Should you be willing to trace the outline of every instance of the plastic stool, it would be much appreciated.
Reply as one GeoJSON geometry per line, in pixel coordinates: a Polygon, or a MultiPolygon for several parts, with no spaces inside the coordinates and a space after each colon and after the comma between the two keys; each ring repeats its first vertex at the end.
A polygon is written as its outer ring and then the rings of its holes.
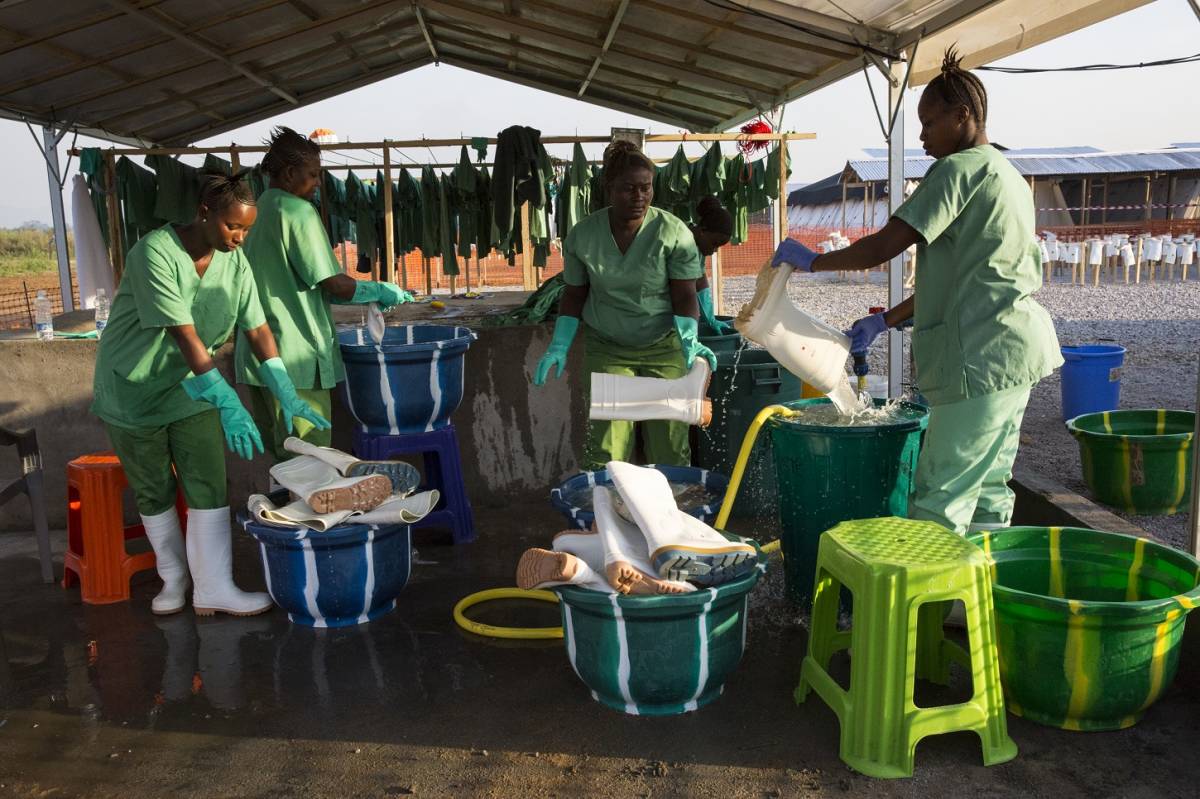
{"type": "Polygon", "coordinates": [[[973,730],[982,740],[984,765],[1000,764],[1015,757],[1018,749],[1008,735],[999,672],[989,564],[981,549],[934,523],[890,517],[843,522],[822,535],[819,546],[808,648],[794,700],[801,704],[812,688],[837,714],[841,728],[839,757],[853,768],[872,777],[891,778],[912,776],[916,745],[927,735],[973,730]],[[916,707],[913,696],[915,677],[945,682],[951,660],[962,660],[974,677],[974,695],[963,704],[939,707],[916,707]],[[948,599],[965,602],[970,654],[944,638],[941,622],[948,599]],[[850,690],[845,692],[827,672],[832,653],[848,648],[851,652],[850,690]],[[854,599],[851,630],[842,633],[836,629],[839,593],[844,585],[854,599]]]}
{"type": "MultiPolygon", "coordinates": [[[[128,484],[119,460],[112,451],[80,456],[67,465],[68,523],[68,544],[64,559],[63,588],[69,588],[78,580],[83,602],[90,604],[107,604],[129,600],[129,582],[134,573],[155,568],[156,560],[153,551],[131,555],[125,550],[125,541],[145,537],[143,524],[124,526],[123,492],[128,484]]],[[[182,528],[186,525],[186,506],[181,495],[176,500],[182,528]]]]}
{"type": "Polygon", "coordinates": [[[353,447],[355,455],[362,460],[387,460],[410,454],[422,454],[425,484],[418,490],[438,489],[440,498],[433,511],[412,527],[445,527],[451,529],[454,544],[468,543],[476,539],[471,508],[464,488],[456,431],[452,424],[429,432],[398,435],[371,435],[356,431],[353,447]]]}

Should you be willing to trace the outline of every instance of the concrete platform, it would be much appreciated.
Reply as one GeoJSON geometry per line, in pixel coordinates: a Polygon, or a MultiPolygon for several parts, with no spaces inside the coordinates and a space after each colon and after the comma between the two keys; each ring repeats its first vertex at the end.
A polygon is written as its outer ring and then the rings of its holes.
{"type": "MultiPolygon", "coordinates": [[[[799,618],[782,600],[781,570],[774,569],[753,595],[747,656],[718,701],[696,713],[668,719],[629,718],[598,705],[571,670],[561,643],[498,642],[460,632],[449,615],[456,600],[474,590],[511,584],[516,555],[526,546],[545,543],[563,522],[543,501],[478,511],[479,541],[461,548],[418,538],[419,559],[396,611],[366,626],[324,631],[291,626],[281,611],[250,619],[198,619],[189,611],[166,618],[151,616],[148,603],[159,583],[150,573],[137,578],[132,602],[102,607],[82,606],[77,590],[41,585],[31,535],[0,533],[0,796],[177,797],[421,796],[438,797],[898,796],[1194,797],[1200,770],[1190,744],[1200,730],[1200,704],[1181,679],[1135,728],[1091,735],[1047,729],[1009,716],[1010,732],[1022,751],[1013,763],[982,768],[977,739],[967,734],[928,739],[919,747],[914,779],[882,783],[850,772],[837,757],[838,729],[833,713],[816,700],[797,708],[790,699],[807,636],[799,618]]],[[[557,624],[556,610],[512,604],[478,609],[476,618],[502,624],[557,624]]],[[[236,577],[244,588],[262,588],[260,563],[247,535],[235,532],[236,577]]],[[[921,696],[921,704],[955,700],[967,687],[960,672],[950,690],[921,696]]],[[[62,534],[55,542],[60,574],[62,534]]],[[[1180,678],[1198,665],[1184,661],[1180,678]]]]}

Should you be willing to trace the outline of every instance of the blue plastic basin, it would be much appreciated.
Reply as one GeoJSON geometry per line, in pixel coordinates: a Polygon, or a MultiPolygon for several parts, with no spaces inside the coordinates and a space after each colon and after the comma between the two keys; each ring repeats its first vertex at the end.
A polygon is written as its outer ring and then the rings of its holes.
{"type": "MultiPolygon", "coordinates": [[[[613,485],[605,468],[595,471],[586,471],[569,478],[551,491],[551,504],[563,514],[571,525],[583,529],[589,529],[594,519],[594,512],[590,509],[592,488],[597,485],[613,485]]],[[[728,477],[716,472],[694,467],[650,465],[666,476],[670,483],[700,485],[714,496],[710,502],[692,507],[682,507],[686,512],[710,525],[715,521],[728,486],[728,477]]]]}
{"type": "Polygon", "coordinates": [[[276,604],[287,612],[292,623],[313,627],[342,627],[368,622],[393,610],[397,597],[408,581],[411,570],[411,527],[407,525],[344,524],[322,533],[266,525],[254,520],[244,511],[238,515],[243,528],[258,541],[262,555],[268,591],[276,604]]]}
{"type": "Polygon", "coordinates": [[[346,369],[346,379],[342,386],[345,405],[361,427],[361,432],[373,435],[394,435],[432,431],[446,426],[463,397],[464,354],[477,335],[468,328],[455,326],[411,325],[387,328],[383,342],[377,346],[363,327],[340,331],[338,337],[346,369]]]}

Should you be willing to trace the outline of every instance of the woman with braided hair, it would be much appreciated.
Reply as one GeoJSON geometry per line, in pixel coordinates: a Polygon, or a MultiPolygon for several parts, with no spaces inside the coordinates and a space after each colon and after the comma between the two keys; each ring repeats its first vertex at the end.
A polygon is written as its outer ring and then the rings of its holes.
{"type": "MultiPolygon", "coordinates": [[[[342,272],[316,207],[310,202],[321,179],[320,149],[316,143],[285,126],[273,130],[262,165],[271,185],[258,199],[258,223],[246,240],[245,251],[252,264],[263,313],[283,352],[283,365],[303,400],[328,417],[332,413],[330,390],[346,377],[333,322],[331,303],[348,304],[378,303],[384,311],[414,298],[390,282],[359,281],[342,272]]],[[[269,452],[278,462],[293,457],[282,444],[292,434],[316,446],[330,446],[332,437],[329,424],[317,425],[300,418],[295,425],[264,378],[256,351],[246,336],[239,336],[236,351],[237,381],[250,386],[252,414],[266,437],[269,452]]]]}
{"type": "Polygon", "coordinates": [[[229,448],[248,460],[264,448],[250,415],[215,366],[212,356],[237,326],[261,363],[260,376],[289,416],[327,427],[329,423],[299,398],[280,361],[276,341],[264,317],[249,263],[240,246],[256,220],[255,199],[243,177],[205,173],[198,212],[189,225],[167,225],[147,234],[131,248],[100,345],[95,370],[92,412],[101,418],[133,492],[164,586],[151,603],[154,614],[168,614],[182,610],[190,582],[196,614],[253,615],[271,607],[268,594],[240,592],[232,582],[232,555],[222,432],[229,448]],[[188,506],[188,534],[185,546],[175,505],[180,488],[188,506]]]}
{"type": "MultiPolygon", "coordinates": [[[[679,218],[652,206],[654,165],[633,143],[616,140],[605,149],[603,171],[609,206],[586,217],[571,229],[563,244],[565,290],[561,299],[553,339],[537,368],[533,383],[543,385],[552,368],[560,377],[572,342],[582,319],[586,341],[585,372],[676,379],[687,375],[696,357],[705,357],[715,370],[715,355],[698,341],[698,306],[696,282],[705,273],[692,233],[679,218]]],[[[583,469],[599,469],[612,460],[629,461],[635,446],[633,421],[590,421],[582,461],[583,469]]],[[[644,421],[643,438],[645,453],[651,463],[689,466],[688,426],[680,422],[644,421]]]]}
{"type": "Polygon", "coordinates": [[[1051,318],[1032,296],[1042,283],[1040,256],[1035,238],[1033,201],[1028,184],[986,137],[987,93],[979,78],[960,67],[956,52],[947,50],[940,74],[927,85],[917,106],[924,150],[936,159],[919,186],[881,230],[840,251],[818,255],[792,240],[782,242],[773,260],[803,271],[836,271],[877,267],[916,243],[918,255],[914,295],[888,311],[858,320],[850,331],[852,352],[864,352],[884,330],[913,319],[913,353],[918,387],[932,407],[917,471],[910,517],[935,521],[957,532],[1004,527],[1010,523],[1014,496],[1007,486],[1019,441],[1019,431],[1032,386],[1063,363],[1051,318]]]}

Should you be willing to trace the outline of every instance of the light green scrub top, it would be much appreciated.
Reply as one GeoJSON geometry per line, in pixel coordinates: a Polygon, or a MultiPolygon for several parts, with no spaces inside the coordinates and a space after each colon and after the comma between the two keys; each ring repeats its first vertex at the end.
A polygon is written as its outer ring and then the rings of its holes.
{"type": "Polygon", "coordinates": [[[159,427],[213,409],[212,404],[191,400],[179,384],[192,374],[182,353],[166,328],[190,324],[210,354],[227,341],[235,326],[245,330],[260,327],[265,321],[248,261],[240,249],[230,253],[214,252],[205,274],[201,278],[172,225],[167,225],[150,232],[133,246],[127,256],[124,271],[99,347],[94,377],[94,400],[90,410],[109,424],[129,428],[159,427]]]}
{"type": "Polygon", "coordinates": [[[894,214],[914,228],[924,240],[917,250],[913,352],[920,390],[932,404],[947,404],[1037,382],[1063,363],[1052,319],[1031,296],[1042,285],[1042,268],[1034,231],[1034,210],[1030,188],[1014,167],[991,144],[969,149],[937,160],[908,200],[894,214]]]}
{"type": "Polygon", "coordinates": [[[593,331],[611,342],[632,347],[644,347],[655,343],[674,330],[669,280],[695,280],[703,275],[703,266],[691,232],[680,219],[660,209],[650,207],[637,234],[626,253],[621,253],[612,235],[607,207],[589,215],[572,228],[563,243],[564,279],[569,286],[589,285],[589,290],[581,318],[593,331]]]}
{"type": "MultiPolygon", "coordinates": [[[[329,389],[344,379],[345,373],[332,316],[331,305],[318,283],[341,272],[318,212],[309,201],[279,189],[268,189],[257,201],[257,220],[247,236],[243,248],[253,270],[263,311],[276,340],[280,355],[297,389],[329,389]]],[[[236,354],[237,382],[252,385],[263,385],[257,373],[259,364],[243,334],[238,336],[236,354]]]]}

